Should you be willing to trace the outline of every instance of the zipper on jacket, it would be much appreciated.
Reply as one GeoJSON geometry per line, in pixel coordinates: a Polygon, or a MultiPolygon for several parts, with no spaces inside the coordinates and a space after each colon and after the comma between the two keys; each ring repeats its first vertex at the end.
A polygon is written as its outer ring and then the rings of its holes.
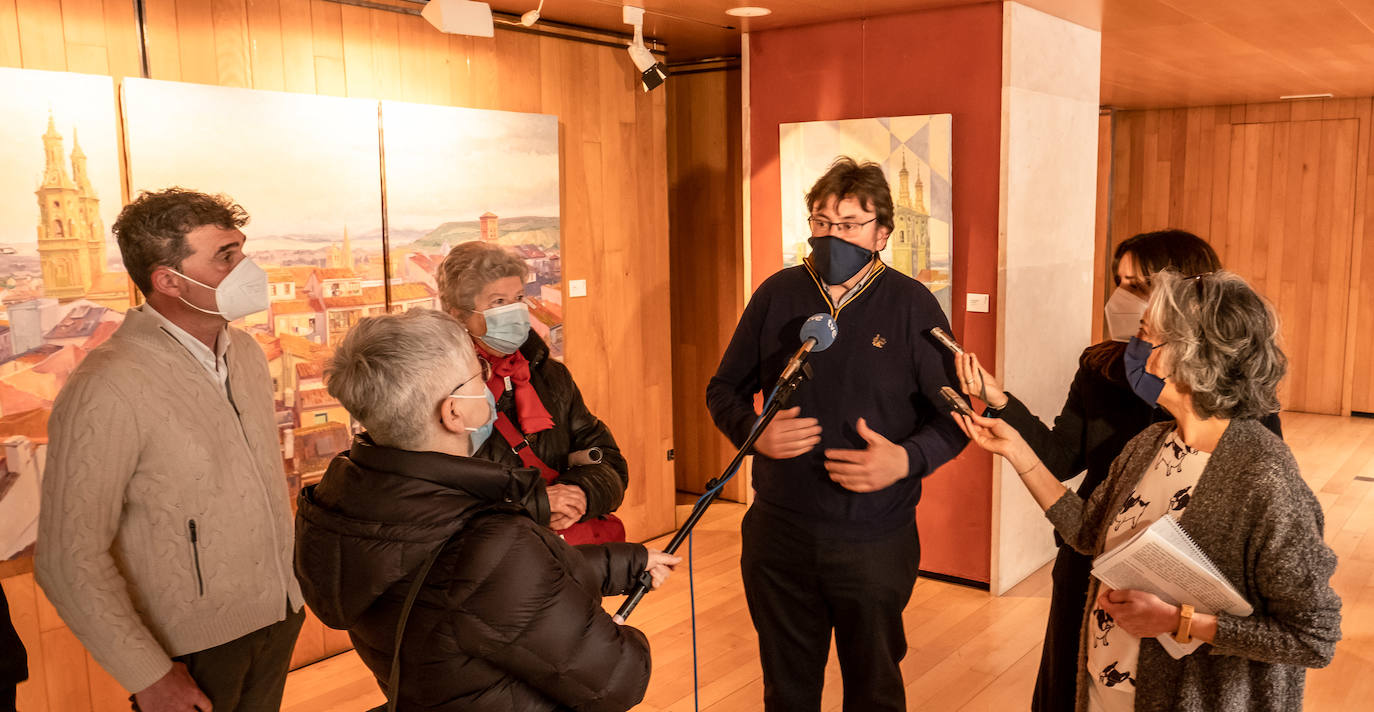
{"type": "Polygon", "coordinates": [[[196,521],[193,519],[188,520],[190,542],[192,543],[195,571],[198,585],[199,595],[203,597],[205,593],[198,548],[198,538],[196,521]]]}

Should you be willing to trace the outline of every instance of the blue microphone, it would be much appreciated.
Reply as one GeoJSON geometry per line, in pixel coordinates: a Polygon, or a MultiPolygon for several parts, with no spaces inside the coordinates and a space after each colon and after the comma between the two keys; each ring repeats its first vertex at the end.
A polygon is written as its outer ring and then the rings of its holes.
{"type": "Polygon", "coordinates": [[[806,319],[800,331],[800,337],[803,342],[801,346],[788,363],[779,379],[779,385],[790,379],[804,363],[809,353],[823,351],[833,344],[838,334],[838,327],[832,316],[827,313],[818,313],[806,319]]]}

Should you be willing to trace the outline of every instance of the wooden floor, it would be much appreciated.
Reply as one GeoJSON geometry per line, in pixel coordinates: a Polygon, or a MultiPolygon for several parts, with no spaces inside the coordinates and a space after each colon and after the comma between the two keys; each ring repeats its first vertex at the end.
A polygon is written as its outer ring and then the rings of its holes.
{"type": "MultiPolygon", "coordinates": [[[[929,710],[1014,710],[1028,708],[1048,604],[1049,572],[1046,566],[1004,596],[923,579],[918,582],[905,614],[910,650],[902,664],[909,708],[929,710]]],[[[1333,584],[1343,600],[1343,638],[1331,667],[1309,673],[1306,710],[1363,710],[1374,695],[1374,533],[1374,420],[1285,413],[1285,436],[1326,513],[1326,538],[1340,558],[1333,584]]],[[[696,529],[694,562],[702,709],[717,712],[761,709],[762,688],[755,637],[744,602],[738,565],[741,504],[716,504],[696,529]]],[[[652,645],[654,673],[640,712],[693,710],[692,652],[687,575],[684,568],[659,591],[647,595],[629,621],[646,633],[652,645]]],[[[385,701],[370,675],[351,651],[291,673],[283,709],[287,712],[361,712],[385,701]]],[[[827,676],[823,709],[840,710],[840,683],[833,653],[827,676]]],[[[611,598],[605,605],[612,612],[621,601],[611,598]]]]}

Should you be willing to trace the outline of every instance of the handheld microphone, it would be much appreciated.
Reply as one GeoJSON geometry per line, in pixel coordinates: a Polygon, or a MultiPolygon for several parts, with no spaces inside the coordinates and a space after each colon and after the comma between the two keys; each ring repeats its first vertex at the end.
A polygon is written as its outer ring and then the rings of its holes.
{"type": "Polygon", "coordinates": [[[800,338],[804,342],[785,367],[778,381],[779,386],[789,380],[805,362],[810,353],[823,351],[833,344],[838,334],[837,324],[829,314],[822,312],[807,318],[800,331],[800,338]]]}

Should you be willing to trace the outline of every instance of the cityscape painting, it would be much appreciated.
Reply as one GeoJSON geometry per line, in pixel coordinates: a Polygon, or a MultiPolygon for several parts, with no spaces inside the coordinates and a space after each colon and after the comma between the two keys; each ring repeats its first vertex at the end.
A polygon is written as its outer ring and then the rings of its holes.
{"type": "MultiPolygon", "coordinates": [[[[333,456],[346,448],[357,426],[324,386],[323,371],[334,349],[360,317],[392,311],[440,307],[435,272],[451,247],[474,239],[496,244],[521,257],[530,268],[525,290],[534,329],[559,356],[563,346],[558,125],[553,116],[347,99],[126,78],[121,84],[128,195],[175,186],[228,195],[249,213],[245,249],[269,274],[269,309],[234,324],[254,335],[266,355],[273,380],[280,447],[292,500],[301,486],[316,482],[333,456]],[[386,186],[382,183],[384,135],[386,186]]],[[[106,77],[0,68],[0,140],[10,149],[0,184],[0,376],[0,561],[33,554],[51,403],[78,363],[118,328],[137,293],[123,269],[109,229],[123,204],[114,81],[106,77]]]]}
{"type": "MultiPolygon", "coordinates": [[[[334,455],[348,447],[353,428],[347,411],[326,391],[322,373],[332,350],[360,317],[387,312],[383,251],[377,101],[209,86],[131,78],[123,81],[122,92],[131,194],[174,186],[228,195],[249,213],[244,251],[269,273],[269,309],[236,323],[254,335],[265,352],[273,379],[282,454],[292,494],[319,474],[334,455]]],[[[402,308],[436,306],[433,289],[392,289],[392,302],[402,308]]]]}
{"type": "Polygon", "coordinates": [[[889,266],[922,282],[936,297],[948,318],[952,318],[951,274],[952,267],[951,114],[926,115],[780,124],[780,154],[783,266],[798,266],[809,252],[806,192],[838,156],[847,155],[859,161],[873,161],[882,166],[893,195],[894,227],[881,257],[889,266]]]}
{"type": "Polygon", "coordinates": [[[549,344],[554,357],[561,357],[563,344],[562,273],[560,256],[558,123],[556,116],[389,102],[382,102],[390,251],[403,288],[414,289],[416,283],[435,289],[434,273],[451,247],[473,239],[496,244],[520,256],[530,268],[524,291],[533,330],[549,344]]]}
{"type": "Polygon", "coordinates": [[[131,303],[132,289],[108,229],[122,205],[114,85],[111,77],[0,68],[0,145],[5,146],[5,170],[0,172],[0,444],[0,561],[32,555],[36,535],[41,480],[47,446],[47,424],[55,396],[84,356],[111,336],[131,303]]]}

